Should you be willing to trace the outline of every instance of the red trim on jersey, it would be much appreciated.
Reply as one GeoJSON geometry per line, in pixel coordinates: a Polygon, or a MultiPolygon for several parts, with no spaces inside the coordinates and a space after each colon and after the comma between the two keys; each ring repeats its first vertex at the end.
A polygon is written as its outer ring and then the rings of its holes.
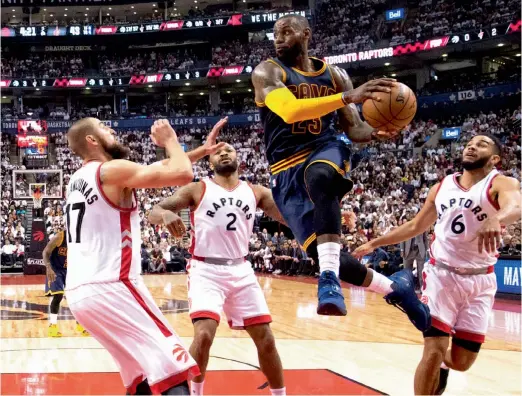
{"type": "Polygon", "coordinates": [[[191,211],[190,214],[190,220],[192,237],[191,244],[189,248],[189,252],[192,256],[194,253],[194,252],[196,244],[196,236],[195,225],[194,212],[191,211]]]}
{"type": "Polygon", "coordinates": [[[213,183],[229,192],[233,192],[235,190],[241,185],[241,181],[239,180],[237,185],[231,189],[228,189],[222,186],[217,183],[211,178],[209,178],[213,183]]]}
{"type": "Polygon", "coordinates": [[[491,179],[486,189],[486,195],[489,202],[496,210],[500,210],[500,207],[497,201],[492,200],[491,196],[490,196],[489,192],[492,187],[492,186],[494,179],[500,174],[496,173],[491,179]]]}
{"type": "Polygon", "coordinates": [[[169,337],[173,334],[167,327],[150,309],[145,302],[137,289],[133,285],[130,280],[122,280],[122,282],[128,289],[139,304],[151,318],[162,333],[165,337],[169,337]]]}
{"type": "Polygon", "coordinates": [[[165,391],[180,384],[193,378],[200,375],[200,371],[197,365],[195,365],[180,373],[175,374],[164,379],[154,384],[150,385],[151,390],[153,395],[160,395],[165,391]]]}
{"type": "Polygon", "coordinates": [[[131,395],[136,395],[137,389],[136,389],[139,384],[144,380],[143,375],[140,375],[134,379],[130,386],[126,388],[128,393],[131,395]]]}
{"type": "Polygon", "coordinates": [[[132,259],[132,248],[131,225],[130,212],[120,212],[120,228],[122,236],[121,261],[119,280],[128,280],[129,278],[130,271],[132,259]],[[123,242],[130,242],[131,246],[123,246],[123,242]],[[130,235],[123,236],[123,232],[128,232],[130,235]]]}
{"type": "MultiPolygon", "coordinates": [[[[101,168],[104,163],[101,163],[97,169],[96,174],[96,180],[97,186],[103,198],[107,204],[113,208],[122,212],[130,212],[134,211],[137,207],[137,201],[136,198],[134,204],[131,208],[127,208],[121,207],[113,203],[106,195],[102,187],[101,176],[101,168]]],[[[135,193],[133,195],[135,198],[135,193]]]]}
{"type": "Polygon", "coordinates": [[[454,183],[455,183],[458,188],[465,192],[469,192],[470,189],[467,189],[460,185],[460,184],[457,178],[458,176],[463,175],[459,173],[455,173],[453,176],[454,183]]]}
{"type": "Polygon", "coordinates": [[[198,319],[212,319],[216,321],[219,325],[220,319],[220,315],[214,312],[210,311],[198,311],[196,312],[190,313],[189,317],[190,315],[191,320],[198,319]]]}
{"type": "Polygon", "coordinates": [[[469,341],[471,341],[479,343],[484,343],[485,341],[485,335],[468,331],[456,329],[455,330],[454,338],[457,338],[469,341]]]}
{"type": "Polygon", "coordinates": [[[259,324],[267,324],[272,322],[272,320],[271,315],[259,315],[261,316],[250,317],[252,318],[247,318],[243,320],[244,324],[245,328],[246,327],[259,324]]]}
{"type": "Polygon", "coordinates": [[[431,326],[437,329],[446,333],[451,334],[452,330],[452,327],[432,315],[431,319],[432,323],[431,326]]]}
{"type": "Polygon", "coordinates": [[[201,182],[203,185],[203,190],[199,201],[195,206],[194,212],[198,210],[201,205],[202,202],[205,194],[206,192],[206,184],[202,179],[201,182]]]}
{"type": "MultiPolygon", "coordinates": [[[[131,246],[125,246],[121,248],[121,255],[120,274],[119,279],[127,288],[139,304],[142,307],[155,323],[165,337],[169,337],[173,334],[165,325],[150,309],[146,304],[143,298],[134,286],[129,279],[129,277],[132,261],[132,237],[126,235],[122,237],[122,244],[127,241],[131,243],[131,246]]],[[[120,212],[120,227],[122,235],[126,230],[129,234],[132,232],[130,214],[129,212],[120,212]]]]}

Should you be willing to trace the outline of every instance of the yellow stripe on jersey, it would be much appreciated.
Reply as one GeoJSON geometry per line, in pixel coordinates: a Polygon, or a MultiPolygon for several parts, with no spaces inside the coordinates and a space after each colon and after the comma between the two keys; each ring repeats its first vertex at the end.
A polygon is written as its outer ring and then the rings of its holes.
{"type": "Polygon", "coordinates": [[[305,150],[297,153],[283,160],[279,161],[270,167],[272,175],[274,175],[282,171],[290,168],[301,163],[305,162],[308,156],[311,152],[311,150],[305,150]]]}

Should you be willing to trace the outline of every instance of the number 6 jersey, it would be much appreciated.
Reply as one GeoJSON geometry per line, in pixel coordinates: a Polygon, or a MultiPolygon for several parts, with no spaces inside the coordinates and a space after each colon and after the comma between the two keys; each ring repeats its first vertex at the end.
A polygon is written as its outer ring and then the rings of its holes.
{"type": "Polygon", "coordinates": [[[495,264],[497,260],[497,253],[478,252],[478,238],[477,233],[486,219],[494,215],[498,210],[498,205],[490,199],[489,192],[494,178],[500,173],[493,169],[488,175],[469,189],[463,188],[458,181],[459,173],[447,176],[441,181],[435,200],[438,219],[435,228],[434,239],[430,249],[431,255],[434,259],[451,266],[458,267],[476,268],[487,267],[495,264]]]}
{"type": "Polygon", "coordinates": [[[195,256],[212,258],[234,259],[243,258],[249,253],[249,241],[253,230],[257,201],[252,188],[247,182],[240,181],[234,189],[229,190],[222,187],[209,178],[202,180],[203,186],[203,192],[201,200],[197,208],[190,213],[192,241],[190,251],[195,256]]]}
{"type": "Polygon", "coordinates": [[[66,218],[66,235],[68,246],[68,253],[67,257],[68,269],[66,284],[68,291],[85,284],[106,283],[139,278],[141,269],[140,247],[141,243],[140,224],[136,200],[134,195],[132,208],[121,208],[110,202],[105,196],[101,188],[100,177],[101,162],[89,162],[73,174],[67,186],[65,214],[66,218]]]}

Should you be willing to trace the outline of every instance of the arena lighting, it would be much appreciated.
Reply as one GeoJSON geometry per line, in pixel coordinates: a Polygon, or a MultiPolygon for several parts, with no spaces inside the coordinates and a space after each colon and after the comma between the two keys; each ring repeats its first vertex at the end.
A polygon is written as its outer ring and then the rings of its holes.
{"type": "Polygon", "coordinates": [[[249,88],[248,91],[249,92],[253,91],[249,88]]]}
{"type": "Polygon", "coordinates": [[[1,98],[6,99],[7,99],[7,96],[4,96],[1,98]]]}
{"type": "Polygon", "coordinates": [[[86,9],[87,10],[89,10],[88,6],[86,9]]]}
{"type": "Polygon", "coordinates": [[[36,88],[36,91],[40,91],[40,89],[38,88],[36,88]]]}
{"type": "Polygon", "coordinates": [[[391,74],[392,77],[396,77],[397,76],[396,73],[391,74]]]}
{"type": "Polygon", "coordinates": [[[204,95],[204,92],[200,92],[200,95],[204,95]]]}
{"type": "Polygon", "coordinates": [[[88,14],[84,14],[84,16],[88,16],[88,14]]]}
{"type": "Polygon", "coordinates": [[[107,9],[112,10],[112,8],[110,7],[107,9]]]}
{"type": "Polygon", "coordinates": [[[131,6],[131,9],[134,9],[134,6],[131,6]]]}
{"type": "Polygon", "coordinates": [[[236,79],[236,82],[239,83],[242,81],[240,79],[236,79]]]}
{"type": "Polygon", "coordinates": [[[120,92],[124,92],[124,89],[120,89],[120,92]]]}
{"type": "Polygon", "coordinates": [[[183,96],[184,94],[183,93],[179,93],[179,96],[183,96]]]}
{"type": "Polygon", "coordinates": [[[504,43],[500,43],[496,46],[500,47],[504,46],[504,43]]]}
{"type": "Polygon", "coordinates": [[[519,57],[521,56],[521,53],[518,53],[514,56],[519,57]]]}
{"type": "Polygon", "coordinates": [[[67,17],[67,14],[64,14],[64,17],[67,17]]]}
{"type": "Polygon", "coordinates": [[[449,55],[445,53],[441,55],[443,56],[441,57],[446,57],[449,55]]]}
{"type": "Polygon", "coordinates": [[[134,12],[135,16],[137,13],[138,12],[134,12]]]}
{"type": "Polygon", "coordinates": [[[15,9],[12,9],[12,12],[15,12],[15,9]]]}
{"type": "Polygon", "coordinates": [[[152,85],[149,84],[148,87],[151,88],[152,88],[152,85]]]}
{"type": "Polygon", "coordinates": [[[230,95],[231,91],[226,91],[228,95],[229,93],[230,95]]]}
{"type": "Polygon", "coordinates": [[[44,9],[44,11],[47,11],[47,9],[44,9]]]}
{"type": "Polygon", "coordinates": [[[388,62],[384,63],[384,66],[389,66],[390,64],[391,63],[388,62]]]}
{"type": "Polygon", "coordinates": [[[186,86],[190,86],[190,83],[188,82],[185,83],[186,86]]]}
{"type": "Polygon", "coordinates": [[[87,87],[84,89],[89,90],[90,90],[90,87],[87,87]]]}

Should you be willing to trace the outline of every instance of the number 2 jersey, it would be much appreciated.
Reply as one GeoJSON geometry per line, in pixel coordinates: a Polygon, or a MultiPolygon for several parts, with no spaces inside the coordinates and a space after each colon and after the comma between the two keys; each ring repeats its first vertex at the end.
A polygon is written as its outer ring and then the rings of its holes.
{"type": "Polygon", "coordinates": [[[112,203],[105,197],[101,187],[100,178],[101,162],[89,162],[73,174],[67,187],[65,212],[66,220],[66,235],[68,246],[67,262],[68,266],[67,281],[67,290],[71,290],[86,284],[106,283],[132,279],[140,278],[141,266],[140,248],[141,244],[140,222],[135,195],[133,198],[133,208],[121,208],[112,203]]]}
{"type": "Polygon", "coordinates": [[[232,259],[244,258],[249,252],[249,241],[253,230],[257,201],[252,187],[246,182],[240,180],[236,187],[230,190],[220,186],[210,178],[206,178],[201,181],[203,185],[203,192],[201,200],[195,210],[190,212],[192,241],[190,251],[194,257],[232,259]]]}
{"type": "Polygon", "coordinates": [[[486,219],[494,215],[498,210],[498,204],[490,199],[489,191],[494,178],[500,173],[493,169],[488,175],[469,189],[463,188],[458,181],[459,173],[446,176],[441,182],[435,200],[438,218],[435,228],[434,240],[430,248],[432,258],[445,264],[456,267],[475,268],[487,267],[495,264],[498,256],[497,252],[489,253],[484,250],[479,254],[478,247],[478,238],[477,233],[486,219]]]}

